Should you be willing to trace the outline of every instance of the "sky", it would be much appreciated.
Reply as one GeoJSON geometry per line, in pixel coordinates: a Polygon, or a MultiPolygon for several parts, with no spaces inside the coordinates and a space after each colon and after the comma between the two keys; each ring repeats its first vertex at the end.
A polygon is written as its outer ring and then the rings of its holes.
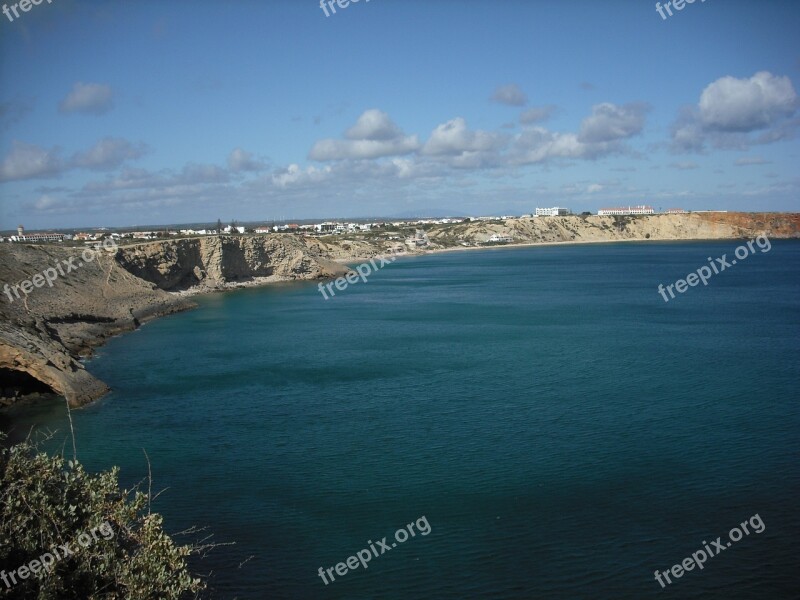
{"type": "Polygon", "coordinates": [[[659,209],[771,211],[800,211],[800,98],[800,3],[795,0],[698,0],[660,13],[650,0],[364,0],[321,7],[318,0],[138,0],[134,1],[42,0],[25,11],[6,0],[7,14],[0,14],[0,230],[138,226],[180,223],[346,218],[364,216],[521,215],[546,206],[563,206],[580,213],[610,206],[647,204],[659,209]]]}

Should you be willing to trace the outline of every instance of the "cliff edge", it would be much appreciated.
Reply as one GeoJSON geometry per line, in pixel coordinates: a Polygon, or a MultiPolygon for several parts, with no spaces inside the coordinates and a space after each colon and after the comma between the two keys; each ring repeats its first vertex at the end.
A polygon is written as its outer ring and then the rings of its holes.
{"type": "Polygon", "coordinates": [[[108,391],[108,387],[86,371],[80,359],[91,355],[93,348],[112,335],[133,330],[149,319],[195,307],[190,299],[170,292],[190,290],[210,291],[255,281],[327,278],[344,274],[346,268],[309,250],[302,240],[293,236],[239,237],[217,236],[199,239],[184,239],[94,250],[47,245],[0,244],[0,346],[0,407],[35,394],[56,394],[66,397],[71,405],[79,406],[98,398],[108,391]],[[50,286],[41,275],[48,269],[53,275],[57,266],[61,270],[50,286]],[[42,284],[26,293],[17,286],[26,280],[42,284]]]}

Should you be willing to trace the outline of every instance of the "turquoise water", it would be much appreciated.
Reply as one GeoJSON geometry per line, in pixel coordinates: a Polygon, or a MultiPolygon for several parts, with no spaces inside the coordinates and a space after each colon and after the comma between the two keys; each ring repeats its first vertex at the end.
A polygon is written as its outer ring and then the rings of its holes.
{"type": "MultiPolygon", "coordinates": [[[[731,256],[737,242],[591,245],[465,252],[399,260],[326,302],[310,282],[203,297],[198,310],[158,320],[131,334],[113,339],[88,366],[115,390],[97,404],[74,413],[80,458],[93,470],[120,464],[127,485],[147,477],[144,447],[152,464],[155,490],[167,488],[155,504],[172,531],[206,525],[224,545],[194,567],[210,573],[217,598],[353,599],[714,598],[799,598],[800,412],[797,389],[800,372],[800,242],[778,242],[666,304],[655,290],[708,263],[706,257],[731,256]],[[757,513],[766,525],[662,590],[653,571],[664,571],[757,513]],[[424,515],[431,528],[326,586],[317,573],[338,563],[424,515]]],[[[67,432],[62,407],[27,412],[19,418],[18,431],[33,423],[67,432]]]]}

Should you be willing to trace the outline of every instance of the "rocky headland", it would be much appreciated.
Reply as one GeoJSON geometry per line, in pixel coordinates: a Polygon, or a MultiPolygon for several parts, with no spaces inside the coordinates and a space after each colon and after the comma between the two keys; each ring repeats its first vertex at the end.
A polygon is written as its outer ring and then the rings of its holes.
{"type": "Polygon", "coordinates": [[[101,397],[109,388],[86,371],[80,359],[91,355],[92,349],[110,336],[135,329],[151,319],[196,306],[183,292],[213,291],[260,281],[279,281],[335,277],[346,272],[346,268],[310,250],[301,239],[294,236],[214,236],[200,239],[184,239],[133,245],[92,252],[94,259],[87,263],[80,259],[84,249],[45,245],[0,244],[0,284],[16,285],[60,263],[65,274],[54,281],[52,287],[46,284],[32,290],[28,295],[5,287],[0,298],[0,404],[9,404],[29,394],[53,392],[64,397],[75,407],[101,397]]]}

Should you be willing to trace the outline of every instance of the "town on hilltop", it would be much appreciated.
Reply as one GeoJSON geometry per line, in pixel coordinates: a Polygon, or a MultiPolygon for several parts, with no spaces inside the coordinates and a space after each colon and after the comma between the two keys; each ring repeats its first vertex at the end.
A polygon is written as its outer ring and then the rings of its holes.
{"type": "MultiPolygon", "coordinates": [[[[13,243],[82,242],[89,245],[107,238],[118,240],[154,240],[173,237],[285,233],[312,236],[321,236],[366,233],[382,229],[399,229],[416,228],[434,225],[451,225],[474,222],[511,221],[544,217],[592,216],[591,212],[586,211],[577,215],[569,208],[556,206],[552,207],[538,207],[531,214],[492,216],[433,218],[421,218],[405,220],[379,221],[353,220],[293,223],[289,222],[255,225],[239,225],[236,221],[224,226],[218,220],[216,226],[196,228],[178,228],[173,226],[144,230],[129,228],[114,228],[100,227],[90,231],[71,230],[26,232],[23,225],[18,226],[16,234],[0,236],[0,241],[13,243]]],[[[687,214],[691,212],[728,212],[723,210],[715,211],[690,211],[679,208],[670,208],[659,214],[649,205],[630,205],[624,206],[599,208],[596,216],[642,216],[660,214],[687,214]]],[[[406,237],[405,242],[408,246],[423,247],[428,245],[427,237],[422,229],[417,229],[414,234],[406,237]]],[[[507,236],[495,234],[486,242],[508,242],[513,241],[507,236]]]]}

